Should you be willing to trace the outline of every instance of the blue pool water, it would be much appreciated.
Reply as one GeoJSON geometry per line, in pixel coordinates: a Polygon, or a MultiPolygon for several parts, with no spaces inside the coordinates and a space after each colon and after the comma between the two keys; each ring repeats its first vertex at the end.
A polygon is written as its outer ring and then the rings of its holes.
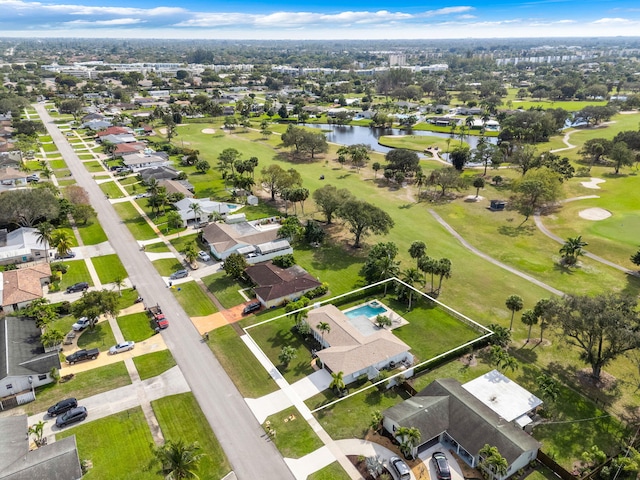
{"type": "Polygon", "coordinates": [[[227,204],[227,206],[229,209],[230,210],[234,210],[240,207],[237,206],[239,205],[231,204],[227,204]]]}
{"type": "MultiPolygon", "coordinates": [[[[368,318],[375,317],[380,314],[386,313],[387,309],[382,306],[373,306],[373,301],[371,304],[367,304],[343,313],[350,318],[355,318],[360,316],[364,316],[368,318]]],[[[376,302],[375,305],[381,305],[376,302]]]]}

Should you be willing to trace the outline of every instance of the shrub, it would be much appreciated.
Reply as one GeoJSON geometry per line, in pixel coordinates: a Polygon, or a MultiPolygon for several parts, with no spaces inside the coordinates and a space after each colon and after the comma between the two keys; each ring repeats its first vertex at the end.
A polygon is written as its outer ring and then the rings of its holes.
{"type": "Polygon", "coordinates": [[[272,263],[277,266],[281,268],[288,268],[296,264],[295,259],[293,254],[288,254],[284,255],[278,256],[272,259],[272,263]]]}
{"type": "Polygon", "coordinates": [[[66,274],[68,270],[68,265],[67,265],[63,263],[53,263],[50,265],[52,273],[55,272],[61,272],[62,274],[66,274]]]}
{"type": "Polygon", "coordinates": [[[328,283],[324,282],[323,284],[306,293],[305,296],[309,298],[314,298],[319,297],[327,293],[329,289],[328,283]]]}
{"type": "Polygon", "coordinates": [[[56,312],[60,315],[67,315],[71,313],[71,303],[68,301],[64,301],[56,305],[56,312]]]}

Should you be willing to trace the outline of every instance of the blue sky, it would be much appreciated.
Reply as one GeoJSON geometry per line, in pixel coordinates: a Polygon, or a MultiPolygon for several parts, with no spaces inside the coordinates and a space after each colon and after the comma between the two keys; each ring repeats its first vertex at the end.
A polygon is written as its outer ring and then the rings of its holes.
{"type": "Polygon", "coordinates": [[[191,38],[214,39],[409,39],[583,36],[640,36],[640,3],[636,0],[538,0],[430,1],[426,2],[365,0],[252,1],[158,0],[80,0],[62,1],[0,0],[0,36],[41,37],[191,38]]]}

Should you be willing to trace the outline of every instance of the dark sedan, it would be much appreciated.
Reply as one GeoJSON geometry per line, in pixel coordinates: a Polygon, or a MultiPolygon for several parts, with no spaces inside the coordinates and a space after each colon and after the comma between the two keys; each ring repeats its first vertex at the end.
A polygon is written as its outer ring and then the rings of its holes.
{"type": "Polygon", "coordinates": [[[71,409],[56,419],[56,427],[60,428],[64,427],[70,424],[78,422],[84,420],[87,416],[87,411],[85,407],[82,406],[71,409]]]}
{"type": "Polygon", "coordinates": [[[73,408],[77,407],[77,400],[74,398],[69,398],[60,401],[54,405],[50,407],[47,411],[47,413],[50,417],[54,417],[58,415],[62,414],[73,408]]]}

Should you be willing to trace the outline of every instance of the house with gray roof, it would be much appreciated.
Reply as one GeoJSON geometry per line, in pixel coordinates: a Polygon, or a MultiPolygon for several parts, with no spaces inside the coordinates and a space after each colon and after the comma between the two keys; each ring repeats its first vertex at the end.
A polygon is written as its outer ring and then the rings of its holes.
{"type": "Polygon", "coordinates": [[[51,383],[53,379],[50,374],[52,368],[61,369],[58,351],[46,352],[40,340],[42,330],[36,326],[34,319],[23,317],[7,317],[0,318],[0,398],[4,404],[5,397],[19,396],[24,393],[24,401],[33,401],[32,389],[51,383]]]}
{"type": "Polygon", "coordinates": [[[76,480],[81,478],[83,474],[78,454],[75,435],[70,436],[42,446],[31,451],[29,438],[26,434],[28,427],[28,415],[16,415],[0,418],[0,460],[0,480],[34,480],[38,479],[57,480],[76,480]]]}
{"type": "Polygon", "coordinates": [[[417,448],[419,454],[440,442],[474,468],[480,463],[479,452],[486,444],[495,446],[508,463],[508,470],[504,476],[494,477],[500,480],[507,478],[526,466],[536,458],[540,444],[517,423],[507,420],[483,401],[453,378],[436,379],[413,397],[383,411],[383,426],[391,435],[401,427],[417,428],[421,434],[421,443],[417,448]]]}
{"type": "Polygon", "coordinates": [[[268,254],[263,255],[261,251],[256,253],[257,246],[276,241],[278,237],[279,223],[264,223],[260,220],[249,222],[245,220],[237,221],[233,218],[227,218],[224,223],[212,223],[206,226],[202,231],[203,240],[208,244],[210,252],[219,260],[223,260],[233,253],[239,253],[245,255],[249,263],[255,263],[255,259],[259,257],[259,261],[266,261],[276,256],[285,254],[293,251],[288,243],[282,245],[276,250],[265,245],[265,253],[268,249],[268,254]]]}
{"type": "Polygon", "coordinates": [[[245,271],[247,275],[255,285],[254,291],[258,300],[267,308],[275,307],[286,301],[295,301],[306,293],[318,287],[321,283],[301,267],[297,265],[284,269],[275,265],[270,262],[264,262],[259,264],[248,267],[245,271]]]}
{"type": "Polygon", "coordinates": [[[4,168],[0,168],[0,192],[2,191],[18,189],[25,188],[28,186],[27,179],[28,174],[15,168],[11,167],[6,167],[4,168]]]}
{"type": "Polygon", "coordinates": [[[50,246],[45,242],[40,241],[37,229],[30,227],[22,227],[9,232],[6,229],[0,230],[0,265],[16,264],[30,262],[36,260],[45,259],[50,246]]]}
{"type": "Polygon", "coordinates": [[[343,372],[343,379],[346,385],[356,380],[362,375],[366,375],[370,379],[376,378],[383,369],[402,363],[413,364],[413,355],[409,353],[410,347],[397,337],[389,330],[373,326],[366,330],[357,328],[348,316],[333,305],[329,304],[309,310],[306,322],[311,329],[315,338],[325,347],[316,353],[321,366],[331,372],[343,372]],[[321,322],[329,325],[330,329],[323,334],[317,327],[321,322]]]}
{"type": "Polygon", "coordinates": [[[179,175],[181,173],[174,168],[170,166],[164,165],[154,166],[139,169],[138,173],[143,183],[147,184],[152,178],[159,181],[165,179],[176,179],[179,175]]]}

